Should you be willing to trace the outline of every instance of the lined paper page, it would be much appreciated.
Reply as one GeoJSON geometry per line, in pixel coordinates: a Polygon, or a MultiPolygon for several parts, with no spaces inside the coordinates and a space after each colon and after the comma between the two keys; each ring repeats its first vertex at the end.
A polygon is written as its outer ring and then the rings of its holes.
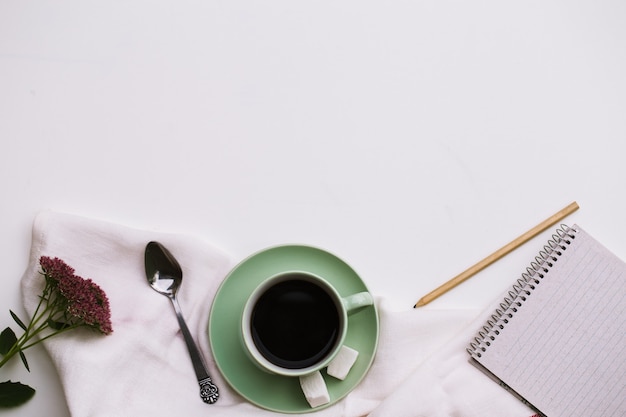
{"type": "Polygon", "coordinates": [[[626,265],[580,228],[575,226],[578,233],[568,248],[495,340],[478,361],[512,389],[549,417],[626,417],[626,340],[625,336],[626,314],[626,265]]]}

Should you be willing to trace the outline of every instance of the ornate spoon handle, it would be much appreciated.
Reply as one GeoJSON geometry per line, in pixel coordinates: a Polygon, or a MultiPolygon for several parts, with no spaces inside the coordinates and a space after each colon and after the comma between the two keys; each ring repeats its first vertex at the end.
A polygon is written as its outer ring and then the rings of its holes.
{"type": "Polygon", "coordinates": [[[200,395],[202,399],[205,403],[212,404],[218,400],[219,396],[218,389],[216,385],[214,384],[209,375],[209,377],[199,381],[200,391],[200,395]]]}
{"type": "Polygon", "coordinates": [[[181,309],[175,296],[171,296],[170,298],[174,307],[179,324],[187,346],[192,363],[200,388],[200,396],[205,403],[212,404],[218,400],[219,396],[218,388],[213,382],[207,370],[203,359],[184,320],[181,309]]]}

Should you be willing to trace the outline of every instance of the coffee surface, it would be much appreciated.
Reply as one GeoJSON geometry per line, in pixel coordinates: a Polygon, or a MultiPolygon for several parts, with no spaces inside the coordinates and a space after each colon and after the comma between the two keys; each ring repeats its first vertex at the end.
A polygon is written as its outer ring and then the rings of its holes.
{"type": "Polygon", "coordinates": [[[258,300],[253,310],[251,321],[252,337],[257,348],[266,359],[279,366],[290,369],[306,368],[322,360],[334,347],[338,337],[340,324],[339,313],[333,300],[326,291],[315,284],[305,280],[293,279],[278,283],[267,290],[258,300]]]}

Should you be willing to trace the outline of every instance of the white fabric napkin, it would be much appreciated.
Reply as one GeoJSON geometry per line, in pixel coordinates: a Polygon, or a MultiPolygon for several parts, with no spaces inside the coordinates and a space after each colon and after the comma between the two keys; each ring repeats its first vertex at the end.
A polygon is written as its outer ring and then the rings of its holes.
{"type": "MultiPolygon", "coordinates": [[[[76,274],[93,280],[108,294],[112,314],[113,334],[106,337],[82,328],[48,340],[44,344],[59,374],[71,415],[75,417],[122,416],[134,417],[144,415],[155,417],[176,415],[195,416],[217,415],[225,417],[278,415],[249,403],[228,386],[217,369],[210,352],[206,329],[211,302],[222,280],[234,265],[234,260],[205,241],[194,237],[137,230],[123,226],[66,214],[47,211],[37,216],[34,222],[32,248],[28,267],[21,281],[24,307],[32,315],[43,284],[38,261],[40,256],[59,257],[76,270],[76,274]],[[214,381],[220,387],[220,400],[214,405],[203,404],[199,397],[197,383],[170,301],[148,287],[144,269],[144,248],[150,240],[160,241],[176,256],[183,268],[184,277],[179,299],[186,320],[203,353],[214,381]]],[[[530,417],[531,411],[468,363],[465,346],[481,323],[481,313],[477,311],[416,309],[394,310],[388,300],[377,298],[381,330],[378,350],[373,365],[364,379],[348,396],[328,408],[308,414],[312,416],[433,417],[530,417]]]]}

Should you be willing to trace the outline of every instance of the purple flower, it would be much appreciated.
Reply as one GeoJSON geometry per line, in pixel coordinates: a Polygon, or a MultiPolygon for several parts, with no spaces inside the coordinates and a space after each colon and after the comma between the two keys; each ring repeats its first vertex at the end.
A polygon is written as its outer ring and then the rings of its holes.
{"type": "Polygon", "coordinates": [[[51,258],[46,256],[42,256],[39,261],[43,271],[46,277],[54,282],[58,282],[68,278],[74,275],[75,270],[59,258],[51,258]]]}
{"type": "Polygon", "coordinates": [[[63,310],[63,319],[67,325],[84,325],[94,328],[104,334],[109,334],[113,331],[111,322],[109,301],[103,290],[90,279],[85,279],[74,274],[74,269],[58,258],[53,258],[42,256],[39,261],[47,282],[51,288],[50,298],[57,297],[54,301],[59,302],[63,310]]]}
{"type": "MultiPolygon", "coordinates": [[[[30,370],[24,351],[50,338],[78,327],[89,327],[107,335],[113,332],[108,298],[102,289],[91,280],[75,275],[75,270],[60,259],[42,256],[39,261],[45,281],[45,285],[39,298],[39,302],[29,322],[22,321],[14,312],[10,311],[12,317],[24,332],[19,338],[9,326],[0,333],[0,368],[15,356],[19,356],[27,370],[30,370]]],[[[26,385],[9,381],[0,384],[0,408],[22,404],[32,397],[34,390],[26,385]]]]}

